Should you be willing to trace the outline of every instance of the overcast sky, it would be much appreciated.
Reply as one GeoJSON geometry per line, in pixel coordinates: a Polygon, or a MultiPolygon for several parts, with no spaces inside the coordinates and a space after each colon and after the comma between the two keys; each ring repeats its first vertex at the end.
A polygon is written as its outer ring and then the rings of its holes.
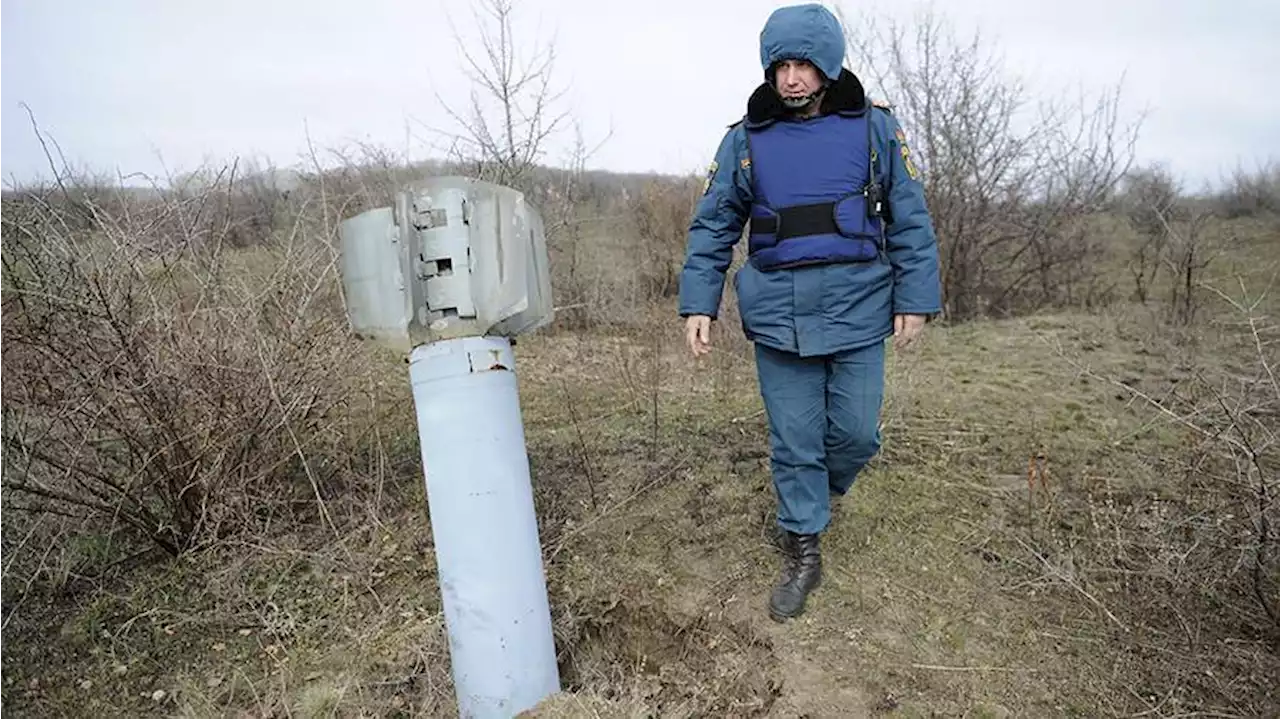
{"type": "MultiPolygon", "coordinates": [[[[452,127],[436,97],[461,106],[468,96],[448,18],[467,34],[474,24],[465,0],[217,0],[4,0],[2,8],[2,173],[7,184],[48,172],[22,102],[30,106],[43,132],[55,139],[74,166],[123,174],[181,172],[238,155],[259,155],[286,166],[303,160],[307,135],[322,150],[364,141],[418,158],[438,151],[441,137],[430,130],[452,127]]],[[[936,4],[964,31],[980,27],[1034,87],[1052,91],[1079,85],[1090,91],[1125,77],[1125,112],[1149,111],[1139,150],[1143,160],[1162,160],[1193,185],[1218,179],[1238,165],[1252,169],[1269,158],[1280,162],[1280,2],[1273,0],[1091,0],[1036,2],[1027,0],[950,0],[936,4]]],[[[556,37],[556,78],[589,143],[613,132],[589,163],[593,167],[629,171],[696,172],[707,164],[726,125],[742,115],[748,94],[761,79],[757,42],[761,25],[778,2],[762,0],[517,0],[517,38],[523,45],[556,37]]],[[[877,12],[907,20],[922,6],[915,2],[849,2],[835,4],[849,14],[877,12]]],[[[563,140],[547,160],[562,158],[563,140]]]]}

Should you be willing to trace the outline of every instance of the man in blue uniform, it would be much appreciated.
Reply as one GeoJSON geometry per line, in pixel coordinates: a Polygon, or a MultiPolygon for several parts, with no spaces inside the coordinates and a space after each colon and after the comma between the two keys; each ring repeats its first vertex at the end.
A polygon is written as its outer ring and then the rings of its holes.
{"type": "Polygon", "coordinates": [[[759,38],[765,81],[750,97],[745,118],[731,126],[719,146],[690,227],[680,289],[680,315],[686,319],[687,340],[695,357],[710,351],[710,328],[717,314],[734,246],[749,223],[747,263],[732,277],[744,333],[755,345],[758,376],[767,417],[784,568],[769,602],[770,616],[779,621],[802,614],[808,594],[819,585],[823,571],[818,537],[830,521],[832,501],[848,491],[861,470],[879,450],[879,416],[883,398],[885,343],[902,349],[916,339],[929,318],[942,310],[937,244],[919,175],[902,130],[888,109],[869,102],[859,79],[843,66],[845,41],[837,19],[819,4],[780,7],[768,19],[759,38]]]}

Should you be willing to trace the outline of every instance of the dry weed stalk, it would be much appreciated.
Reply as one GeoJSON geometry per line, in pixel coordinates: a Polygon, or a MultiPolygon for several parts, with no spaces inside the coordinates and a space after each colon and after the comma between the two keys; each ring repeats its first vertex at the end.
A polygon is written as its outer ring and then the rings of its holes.
{"type": "Polygon", "coordinates": [[[598,508],[595,475],[592,468],[593,464],[590,451],[587,444],[582,424],[579,420],[574,400],[566,380],[561,376],[560,382],[565,404],[578,445],[579,459],[587,486],[589,502],[593,512],[598,508]]]}

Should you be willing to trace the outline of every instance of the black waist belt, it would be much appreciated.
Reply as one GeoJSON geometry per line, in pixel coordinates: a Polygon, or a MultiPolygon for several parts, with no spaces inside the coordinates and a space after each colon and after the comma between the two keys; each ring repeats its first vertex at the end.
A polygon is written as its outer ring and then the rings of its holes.
{"type": "Polygon", "coordinates": [[[839,234],[835,218],[835,202],[824,202],[815,204],[791,206],[777,210],[777,217],[770,216],[752,217],[751,222],[751,234],[773,234],[779,241],[787,238],[819,234],[839,234]]]}

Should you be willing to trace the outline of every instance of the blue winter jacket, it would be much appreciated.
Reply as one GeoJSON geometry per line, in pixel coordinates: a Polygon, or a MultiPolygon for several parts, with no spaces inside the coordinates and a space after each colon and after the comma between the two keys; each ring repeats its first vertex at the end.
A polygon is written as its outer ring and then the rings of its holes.
{"type": "MultiPolygon", "coordinates": [[[[748,263],[734,273],[733,286],[737,296],[743,331],[750,340],[776,349],[813,357],[869,346],[891,337],[894,314],[934,315],[942,311],[938,249],[921,182],[899,123],[887,109],[874,105],[869,108],[861,83],[847,70],[842,70],[823,100],[823,110],[864,108],[871,113],[872,136],[891,217],[886,227],[886,249],[876,261],[760,271],[748,263]]],[[[707,178],[707,186],[694,211],[680,283],[679,311],[682,316],[699,315],[718,316],[725,278],[752,207],[753,188],[747,138],[750,128],[773,122],[804,122],[788,116],[771,87],[764,83],[752,95],[745,118],[731,127],[722,139],[707,178]]]]}

